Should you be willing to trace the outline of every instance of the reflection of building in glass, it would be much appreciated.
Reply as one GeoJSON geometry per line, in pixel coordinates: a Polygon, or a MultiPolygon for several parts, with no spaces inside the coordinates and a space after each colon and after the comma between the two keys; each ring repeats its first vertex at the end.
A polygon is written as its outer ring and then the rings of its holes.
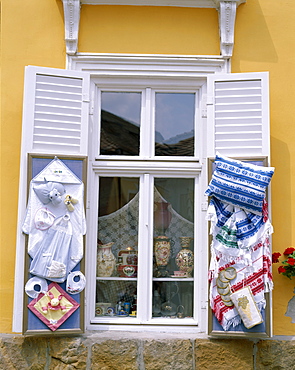
{"type": "MultiPolygon", "coordinates": [[[[101,110],[101,130],[100,153],[103,155],[139,155],[140,129],[137,125],[118,116],[104,110],[101,110]]],[[[194,136],[192,136],[172,144],[164,143],[155,143],[155,156],[194,156],[194,136]]]]}
{"type": "Polygon", "coordinates": [[[164,144],[156,143],[155,148],[155,155],[158,156],[193,156],[194,154],[194,136],[183,140],[181,140],[177,143],[173,144],[162,143],[164,144]]]}
{"type": "Polygon", "coordinates": [[[104,110],[101,110],[101,130],[100,153],[103,155],[139,155],[139,140],[140,130],[138,126],[118,116],[104,110]]]}

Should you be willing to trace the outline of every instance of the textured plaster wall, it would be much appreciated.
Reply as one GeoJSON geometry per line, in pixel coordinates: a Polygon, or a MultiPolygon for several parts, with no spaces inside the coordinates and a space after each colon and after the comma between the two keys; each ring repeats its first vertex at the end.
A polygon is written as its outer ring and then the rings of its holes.
{"type": "MultiPolygon", "coordinates": [[[[10,333],[12,322],[16,224],[17,216],[17,207],[22,105],[23,79],[24,67],[28,64],[60,68],[64,68],[66,58],[64,40],[64,32],[62,2],[58,0],[1,0],[1,204],[0,313],[0,332],[10,333]]],[[[232,72],[270,71],[271,132],[272,164],[277,168],[272,184],[272,210],[275,233],[273,237],[274,250],[282,251],[288,246],[295,245],[295,231],[293,227],[295,216],[295,150],[294,105],[295,91],[293,87],[295,80],[294,64],[295,60],[295,3],[288,0],[277,1],[249,0],[238,8],[236,25],[234,55],[232,59],[232,72]]],[[[202,54],[209,55],[219,54],[217,11],[213,9],[201,9],[112,6],[90,6],[82,6],[79,46],[79,52],[118,53],[202,54]]],[[[288,301],[292,298],[294,283],[283,276],[278,276],[275,268],[274,313],[274,335],[295,335],[295,326],[285,314],[288,301]]]]}

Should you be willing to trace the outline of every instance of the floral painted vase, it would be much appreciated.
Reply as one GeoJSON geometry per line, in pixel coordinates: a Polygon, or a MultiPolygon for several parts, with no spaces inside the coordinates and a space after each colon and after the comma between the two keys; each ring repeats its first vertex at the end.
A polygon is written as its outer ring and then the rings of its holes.
{"type": "Polygon", "coordinates": [[[171,253],[171,247],[170,238],[169,238],[165,236],[159,236],[154,238],[154,250],[156,262],[156,264],[159,270],[160,274],[160,276],[168,276],[168,273],[165,268],[167,265],[169,261],[171,253]]]}
{"type": "Polygon", "coordinates": [[[187,277],[191,277],[192,275],[191,274],[193,270],[194,266],[194,255],[191,249],[190,248],[190,244],[193,239],[194,238],[188,237],[180,237],[181,250],[180,250],[175,259],[176,263],[176,264],[179,268],[179,270],[185,272],[187,277]]]}
{"type": "Polygon", "coordinates": [[[111,247],[115,243],[111,242],[103,245],[98,245],[97,258],[97,276],[100,277],[108,277],[112,276],[113,273],[116,265],[116,259],[113,253],[111,247]]]}

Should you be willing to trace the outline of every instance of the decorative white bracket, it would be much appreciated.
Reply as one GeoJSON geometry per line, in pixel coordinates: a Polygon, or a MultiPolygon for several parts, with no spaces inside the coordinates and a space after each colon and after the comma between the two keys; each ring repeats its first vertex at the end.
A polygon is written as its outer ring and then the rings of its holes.
{"type": "Polygon", "coordinates": [[[247,0],[214,0],[217,9],[219,14],[219,27],[220,43],[220,47],[221,55],[227,58],[231,58],[233,54],[234,38],[234,34],[236,14],[237,7],[242,3],[243,3],[247,0]]]}
{"type": "Polygon", "coordinates": [[[65,31],[66,53],[70,55],[74,55],[77,51],[78,41],[79,30],[80,12],[80,0],[62,0],[63,2],[64,15],[65,31]]]}
{"type": "MultiPolygon", "coordinates": [[[[234,32],[237,7],[241,4],[246,2],[246,0],[195,0],[185,1],[175,0],[171,1],[163,0],[148,0],[149,5],[158,6],[182,6],[187,7],[216,8],[219,14],[220,51],[222,56],[226,58],[230,58],[233,52],[234,38],[234,32]]],[[[73,56],[77,51],[79,30],[80,12],[80,4],[88,4],[97,5],[110,3],[122,5],[131,3],[133,5],[142,5],[146,4],[146,1],[138,0],[127,1],[123,0],[106,1],[100,0],[62,0],[64,11],[65,33],[66,53],[73,56]]]]}

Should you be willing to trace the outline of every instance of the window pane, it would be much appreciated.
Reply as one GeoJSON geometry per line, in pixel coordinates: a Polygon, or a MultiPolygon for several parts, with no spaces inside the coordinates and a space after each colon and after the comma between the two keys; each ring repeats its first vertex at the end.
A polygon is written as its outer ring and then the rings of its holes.
{"type": "Polygon", "coordinates": [[[194,144],[195,140],[194,135],[195,99],[195,94],[191,93],[156,93],[155,102],[155,156],[194,156],[194,144]]]}
{"type": "Polygon", "coordinates": [[[141,93],[115,92],[102,92],[101,99],[101,127],[100,150],[100,155],[139,155],[140,125],[141,103],[141,93]]]}
{"type": "MultiPolygon", "coordinates": [[[[136,310],[137,280],[138,226],[138,216],[139,178],[115,177],[100,177],[99,186],[99,203],[98,224],[97,257],[96,312],[96,316],[107,315],[114,315],[127,316],[136,310]]],[[[132,315],[136,316],[136,312],[132,315]]]]}
{"type": "Polygon", "coordinates": [[[153,281],[153,302],[152,315],[153,317],[182,318],[186,318],[193,317],[193,281],[187,281],[186,282],[184,278],[183,281],[164,282],[158,281],[153,281]]]}
{"type": "Polygon", "coordinates": [[[153,283],[153,317],[191,317],[193,314],[193,292],[194,258],[193,244],[194,236],[194,179],[166,178],[156,178],[154,184],[154,238],[153,283]]]}

